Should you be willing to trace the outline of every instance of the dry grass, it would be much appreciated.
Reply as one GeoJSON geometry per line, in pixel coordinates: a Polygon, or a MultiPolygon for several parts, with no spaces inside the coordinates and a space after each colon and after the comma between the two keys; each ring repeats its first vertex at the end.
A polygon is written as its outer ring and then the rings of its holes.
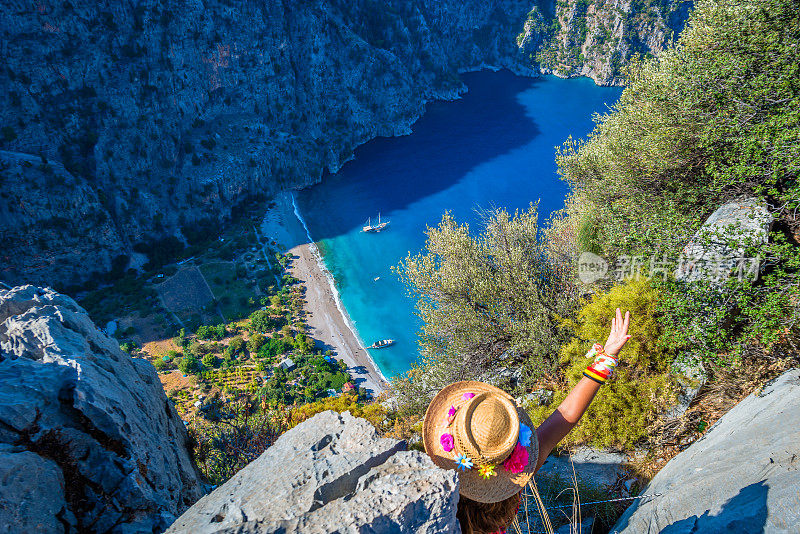
{"type": "Polygon", "coordinates": [[[522,492],[522,504],[517,517],[508,532],[514,532],[518,534],[550,534],[568,524],[570,534],[591,534],[591,532],[604,532],[610,529],[631,501],[606,502],[620,496],[617,490],[603,486],[593,485],[582,480],[578,477],[573,464],[570,478],[565,480],[556,475],[544,476],[540,475],[533,478],[522,492]],[[583,530],[582,521],[590,517],[594,518],[591,529],[583,530]]]}
{"type": "Polygon", "coordinates": [[[173,337],[164,339],[147,342],[142,345],[142,350],[148,354],[150,360],[153,361],[164,356],[168,355],[170,351],[182,352],[182,348],[175,343],[173,337]]]}

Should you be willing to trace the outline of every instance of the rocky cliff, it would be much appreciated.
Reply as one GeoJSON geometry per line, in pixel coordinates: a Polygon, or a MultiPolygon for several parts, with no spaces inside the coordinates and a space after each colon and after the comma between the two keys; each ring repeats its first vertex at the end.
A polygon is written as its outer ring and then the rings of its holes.
{"type": "Polygon", "coordinates": [[[637,502],[627,510],[612,531],[621,534],[634,534],[654,532],[677,534],[695,532],[736,532],[793,533],[800,532],[800,513],[797,508],[800,491],[800,370],[795,369],[785,373],[775,381],[742,401],[727,413],[700,439],[670,461],[641,493],[646,495],[661,494],[657,497],[637,502]]]}
{"type": "Polygon", "coordinates": [[[465,89],[457,73],[489,66],[533,74],[538,70],[566,75],[587,74],[604,83],[619,82],[617,63],[624,63],[633,51],[658,51],[668,40],[676,0],[667,1],[663,10],[635,2],[495,0],[483,1],[376,1],[230,2],[226,0],[167,2],[148,0],[133,3],[72,1],[33,2],[9,1],[0,14],[0,43],[5,63],[0,69],[0,112],[5,119],[0,136],[0,266],[0,279],[9,283],[75,284],[89,279],[96,272],[124,269],[134,248],[146,252],[167,235],[191,241],[235,213],[242,202],[288,187],[301,187],[318,181],[325,170],[336,171],[359,145],[375,137],[406,134],[429,100],[454,98],[465,89]],[[581,52],[568,60],[560,51],[551,62],[538,53],[547,48],[581,52]],[[96,250],[89,268],[84,262],[86,250],[96,250]]]}
{"type": "Polygon", "coordinates": [[[189,439],[183,424],[165,394],[152,364],[122,352],[115,340],[101,333],[74,300],[46,289],[26,285],[9,291],[0,290],[0,526],[4,532],[46,533],[67,532],[160,532],[202,495],[202,487],[187,446],[189,439]]]}
{"type": "Polygon", "coordinates": [[[636,55],[657,54],[670,44],[681,31],[687,19],[692,2],[685,0],[559,0],[555,2],[537,2],[529,13],[522,32],[516,39],[535,70],[564,77],[573,76],[587,76],[602,84],[617,85],[624,83],[624,69],[636,55]]]}

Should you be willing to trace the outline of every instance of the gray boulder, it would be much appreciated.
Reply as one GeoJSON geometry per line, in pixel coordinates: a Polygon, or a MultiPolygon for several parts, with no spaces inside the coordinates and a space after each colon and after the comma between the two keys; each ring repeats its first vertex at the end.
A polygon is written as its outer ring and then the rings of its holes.
{"type": "Polygon", "coordinates": [[[167,533],[285,533],[292,532],[315,533],[376,533],[380,532],[407,533],[450,533],[459,531],[456,513],[458,486],[456,472],[437,468],[426,454],[415,451],[403,451],[405,443],[392,439],[380,438],[369,423],[346,412],[341,414],[328,411],[319,414],[281,436],[275,444],[224,484],[195,504],[174,523],[167,533]]]}
{"type": "Polygon", "coordinates": [[[552,403],[554,396],[554,391],[546,389],[537,389],[525,395],[516,398],[517,403],[521,406],[525,407],[534,406],[546,406],[552,403]]]}
{"type": "Polygon", "coordinates": [[[769,533],[800,533],[800,409],[800,368],[785,373],[761,391],[750,395],[727,413],[699,440],[674,458],[658,473],[644,490],[643,494],[663,494],[644,502],[638,502],[629,507],[612,530],[616,534],[644,534],[651,533],[674,534],[702,532],[769,533]]]}
{"type": "Polygon", "coordinates": [[[0,291],[0,524],[19,532],[154,532],[165,528],[188,506],[203,494],[199,477],[187,448],[188,438],[184,425],[165,395],[154,368],[146,361],[133,358],[119,349],[118,343],[98,330],[84,310],[71,299],[48,289],[26,286],[0,291]]]}
{"type": "Polygon", "coordinates": [[[676,280],[688,282],[700,280],[708,280],[714,283],[724,282],[731,272],[747,277],[757,276],[759,269],[758,262],[743,257],[748,246],[766,243],[773,217],[761,200],[753,198],[738,201],[729,202],[721,206],[709,217],[683,250],[682,259],[675,274],[676,280]]]}
{"type": "Polygon", "coordinates": [[[570,481],[573,475],[573,467],[579,482],[593,486],[600,487],[613,485],[623,473],[622,465],[628,460],[628,455],[616,452],[600,450],[591,447],[581,446],[574,449],[571,454],[565,454],[561,456],[551,455],[547,458],[537,473],[537,477],[553,477],[562,481],[570,481]]]}

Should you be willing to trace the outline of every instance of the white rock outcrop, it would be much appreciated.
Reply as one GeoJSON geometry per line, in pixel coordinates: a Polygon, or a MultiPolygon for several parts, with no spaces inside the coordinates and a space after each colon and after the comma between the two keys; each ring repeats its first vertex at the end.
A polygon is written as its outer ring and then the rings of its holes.
{"type": "Polygon", "coordinates": [[[443,470],[435,466],[427,455],[417,451],[404,451],[405,444],[397,440],[378,437],[376,430],[365,420],[353,417],[349,412],[339,413],[328,411],[319,414],[284,434],[275,444],[224,484],[186,511],[166,533],[247,533],[448,533],[459,532],[456,510],[458,499],[457,475],[454,470],[443,470]]]}
{"type": "Polygon", "coordinates": [[[675,274],[677,280],[688,282],[706,280],[721,284],[731,275],[753,278],[759,274],[758,258],[745,257],[747,247],[766,243],[773,218],[763,201],[755,198],[749,198],[743,200],[729,202],[719,207],[704,223],[683,250],[683,259],[675,274]]]}

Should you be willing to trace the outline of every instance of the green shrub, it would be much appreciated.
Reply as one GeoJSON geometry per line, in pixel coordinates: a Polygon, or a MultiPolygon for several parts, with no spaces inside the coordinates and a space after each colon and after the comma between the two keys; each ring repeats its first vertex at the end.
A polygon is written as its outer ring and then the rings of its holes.
{"type": "Polygon", "coordinates": [[[293,344],[285,339],[275,337],[277,338],[268,338],[261,348],[258,351],[258,358],[271,358],[289,351],[293,346],[293,344]]]}
{"type": "MultiPolygon", "coordinates": [[[[268,447],[286,430],[285,421],[286,417],[282,410],[253,410],[255,399],[246,395],[240,395],[225,405],[226,418],[210,417],[208,421],[197,417],[187,428],[197,444],[193,451],[198,466],[209,481],[216,484],[222,484],[238,471],[260,455],[268,447]]],[[[226,387],[226,394],[236,393],[226,387]]],[[[211,410],[212,415],[217,410],[211,410]]]]}
{"type": "Polygon", "coordinates": [[[219,364],[219,360],[215,354],[207,354],[201,360],[204,367],[208,369],[216,368],[219,364]]]}
{"type": "Polygon", "coordinates": [[[579,443],[584,442],[600,447],[632,448],[646,437],[646,429],[658,413],[674,402],[674,386],[669,370],[675,351],[662,349],[659,342],[663,331],[657,312],[659,293],[648,280],[642,279],[615,286],[605,293],[596,294],[581,308],[572,324],[576,337],[563,347],[560,357],[566,385],[565,389],[557,391],[551,406],[533,407],[530,411],[535,423],[544,420],[565,397],[568,392],[582,377],[583,371],[592,360],[585,355],[594,342],[604,343],[610,331],[610,322],[617,307],[631,312],[630,330],[631,338],[621,352],[616,377],[602,387],[577,427],[565,438],[567,442],[579,443]]]}
{"type": "Polygon", "coordinates": [[[241,351],[245,346],[245,342],[241,336],[237,336],[230,340],[226,352],[230,352],[231,355],[234,355],[241,351]]]}
{"type": "Polygon", "coordinates": [[[287,323],[284,316],[272,316],[269,310],[256,310],[249,316],[251,330],[258,332],[267,333],[280,328],[287,323]]]}
{"type": "Polygon", "coordinates": [[[222,339],[226,336],[227,332],[225,325],[221,324],[220,325],[212,326],[205,325],[201,326],[197,329],[196,335],[198,339],[205,340],[218,340],[222,339]]]}
{"type": "Polygon", "coordinates": [[[501,209],[487,214],[482,231],[476,235],[467,225],[459,224],[446,212],[437,228],[428,228],[426,247],[420,255],[407,257],[398,269],[409,290],[417,296],[417,312],[422,320],[420,339],[421,357],[406,375],[395,380],[393,386],[405,413],[422,415],[434,394],[447,384],[459,380],[476,379],[501,367],[521,368],[524,388],[557,364],[558,348],[569,339],[560,319],[573,313],[579,299],[574,274],[552,255],[552,251],[539,229],[537,207],[532,204],[528,210],[511,214],[501,209]]]}
{"type": "Polygon", "coordinates": [[[247,349],[250,353],[257,353],[267,340],[266,336],[260,333],[256,333],[251,335],[246,345],[247,349]]]}
{"type": "Polygon", "coordinates": [[[191,355],[187,355],[180,359],[180,363],[178,365],[179,370],[187,375],[196,373],[200,371],[200,364],[195,356],[191,355]]]}

